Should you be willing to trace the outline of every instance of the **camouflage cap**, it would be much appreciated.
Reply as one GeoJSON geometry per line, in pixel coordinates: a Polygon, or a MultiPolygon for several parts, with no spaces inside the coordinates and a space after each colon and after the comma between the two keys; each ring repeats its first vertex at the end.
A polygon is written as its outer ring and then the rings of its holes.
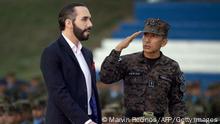
{"type": "Polygon", "coordinates": [[[149,18],[145,21],[145,24],[143,32],[146,33],[152,33],[163,36],[167,36],[168,35],[168,31],[170,27],[170,25],[166,22],[162,20],[159,19],[149,18]]]}

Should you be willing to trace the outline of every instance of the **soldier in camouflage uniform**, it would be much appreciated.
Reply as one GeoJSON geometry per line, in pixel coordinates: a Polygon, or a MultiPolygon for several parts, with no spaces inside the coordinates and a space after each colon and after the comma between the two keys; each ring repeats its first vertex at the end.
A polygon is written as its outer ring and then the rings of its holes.
{"type": "Polygon", "coordinates": [[[184,89],[184,80],[183,75],[177,62],[164,55],[159,49],[167,44],[167,37],[169,28],[169,24],[159,19],[154,19],[150,18],[147,19],[144,27],[144,31],[139,31],[128,37],[117,45],[115,49],[111,51],[110,55],[106,57],[101,67],[100,80],[104,83],[113,83],[122,79],[123,79],[124,83],[124,103],[126,112],[125,115],[127,117],[138,117],[143,116],[143,113],[153,113],[156,118],[163,117],[167,109],[172,117],[182,117],[186,116],[186,109],[185,104],[183,100],[184,89]],[[121,51],[128,46],[131,41],[142,32],[144,33],[142,38],[143,44],[143,51],[119,57],[121,52],[121,51]]]}

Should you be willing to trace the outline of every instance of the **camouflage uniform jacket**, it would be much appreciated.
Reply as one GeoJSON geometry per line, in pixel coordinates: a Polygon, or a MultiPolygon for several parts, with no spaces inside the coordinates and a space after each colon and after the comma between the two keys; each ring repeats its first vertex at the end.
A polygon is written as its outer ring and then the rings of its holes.
{"type": "Polygon", "coordinates": [[[185,89],[184,85],[184,81],[183,74],[181,71],[177,62],[165,56],[161,52],[161,56],[151,68],[147,63],[146,59],[143,54],[143,52],[134,53],[120,57],[120,52],[113,50],[112,51],[109,56],[106,57],[101,67],[100,80],[104,83],[113,83],[122,79],[123,79],[124,83],[124,103],[126,111],[128,110],[139,111],[148,111],[156,113],[166,113],[166,110],[169,110],[170,115],[173,117],[182,117],[186,116],[186,109],[185,104],[183,100],[184,89],[185,89]]]}

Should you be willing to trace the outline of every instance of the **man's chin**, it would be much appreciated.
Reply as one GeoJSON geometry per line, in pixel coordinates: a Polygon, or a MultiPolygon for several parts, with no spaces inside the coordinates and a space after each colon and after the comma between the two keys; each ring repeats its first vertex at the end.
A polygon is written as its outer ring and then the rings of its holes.
{"type": "Polygon", "coordinates": [[[85,41],[89,39],[89,36],[82,38],[81,41],[85,41]]]}
{"type": "Polygon", "coordinates": [[[84,32],[83,36],[84,34],[84,37],[89,37],[90,33],[91,32],[84,32]]]}
{"type": "Polygon", "coordinates": [[[88,40],[90,35],[89,34],[85,34],[87,35],[84,35],[83,39],[86,40],[88,40]]]}

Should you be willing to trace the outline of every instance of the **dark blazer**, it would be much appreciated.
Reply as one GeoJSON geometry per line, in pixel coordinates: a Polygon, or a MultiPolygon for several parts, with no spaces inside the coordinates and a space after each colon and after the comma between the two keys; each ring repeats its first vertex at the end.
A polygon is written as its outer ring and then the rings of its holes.
{"type": "MultiPolygon", "coordinates": [[[[48,92],[48,100],[46,116],[46,124],[83,124],[89,119],[88,115],[87,95],[86,83],[84,75],[76,58],[70,47],[62,35],[59,39],[50,45],[43,51],[41,59],[41,70],[43,74],[46,84],[48,92]]],[[[101,112],[99,104],[98,95],[96,85],[96,76],[92,53],[91,51],[83,47],[81,50],[88,65],[90,70],[92,82],[92,98],[91,103],[97,107],[92,107],[93,117],[98,117],[92,120],[98,122],[96,123],[101,123],[101,112]]]]}

